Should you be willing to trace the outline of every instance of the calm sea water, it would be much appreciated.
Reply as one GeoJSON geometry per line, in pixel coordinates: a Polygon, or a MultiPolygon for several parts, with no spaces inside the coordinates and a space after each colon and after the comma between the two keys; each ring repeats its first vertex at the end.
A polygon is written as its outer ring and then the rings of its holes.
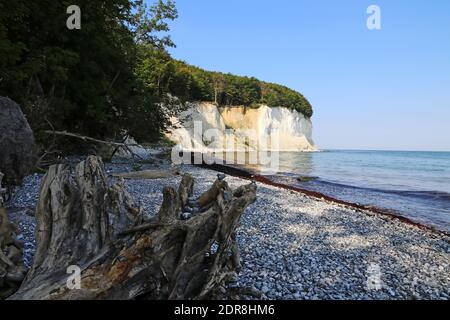
{"type": "Polygon", "coordinates": [[[276,181],[295,185],[302,188],[320,192],[343,200],[366,205],[371,205],[392,210],[415,221],[434,226],[442,230],[450,231],[450,152],[414,152],[392,151],[343,151],[327,151],[315,153],[298,153],[288,152],[280,153],[280,165],[279,172],[271,177],[276,181]],[[300,176],[318,177],[312,181],[301,182],[296,179],[300,176]]]}

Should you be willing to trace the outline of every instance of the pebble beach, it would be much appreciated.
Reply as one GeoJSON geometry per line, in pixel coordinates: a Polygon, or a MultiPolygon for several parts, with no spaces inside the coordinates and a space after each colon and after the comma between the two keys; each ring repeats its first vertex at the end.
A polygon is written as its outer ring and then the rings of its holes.
{"type": "MultiPolygon", "coordinates": [[[[238,233],[243,269],[233,286],[248,287],[260,292],[262,299],[305,300],[418,299],[437,299],[448,300],[450,296],[450,237],[445,233],[420,228],[376,213],[359,210],[308,196],[298,192],[284,190],[273,186],[258,184],[257,201],[247,209],[242,218],[238,233]]],[[[20,239],[25,242],[25,264],[30,267],[36,246],[34,238],[35,220],[33,213],[38,197],[41,174],[34,174],[27,177],[8,206],[11,220],[18,225],[21,232],[20,239]]],[[[127,189],[149,217],[157,212],[162,201],[162,187],[170,185],[176,188],[182,177],[175,177],[152,180],[126,180],[127,189]]],[[[196,182],[194,191],[197,195],[206,190],[216,179],[217,171],[186,165],[181,167],[182,172],[192,173],[196,182]]],[[[108,174],[133,170],[132,166],[124,161],[105,165],[108,174]]],[[[233,189],[250,181],[228,175],[226,179],[233,189]]]]}

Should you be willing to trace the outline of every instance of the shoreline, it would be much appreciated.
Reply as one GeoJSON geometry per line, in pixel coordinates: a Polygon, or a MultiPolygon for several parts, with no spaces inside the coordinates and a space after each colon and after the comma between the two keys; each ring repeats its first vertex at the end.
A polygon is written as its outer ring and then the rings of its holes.
{"type": "MultiPolygon", "coordinates": [[[[329,299],[337,300],[364,299],[450,299],[450,238],[446,235],[401,222],[397,219],[388,219],[384,216],[315,197],[293,190],[258,182],[257,201],[244,214],[237,234],[243,268],[239,277],[234,285],[253,288],[262,293],[262,299],[302,300],[329,299]],[[371,266],[380,267],[382,287],[378,289],[367,289],[367,283],[371,266]]],[[[23,213],[36,202],[42,175],[37,174],[28,177],[11,205],[23,209],[12,212],[12,219],[19,227],[24,237],[27,259],[30,264],[35,247],[33,235],[35,226],[34,217],[23,213]]],[[[170,185],[176,187],[182,177],[176,176],[168,178],[151,180],[126,180],[126,186],[128,191],[149,216],[157,212],[162,200],[162,187],[170,185]]],[[[196,181],[196,194],[203,192],[216,178],[216,170],[191,165],[182,165],[180,171],[192,174],[196,181]]],[[[116,163],[104,163],[109,177],[114,173],[134,170],[130,161],[116,163]]],[[[248,183],[252,175],[247,172],[247,177],[240,177],[227,173],[226,181],[233,187],[248,183]]],[[[161,165],[144,164],[142,169],[166,168],[161,165]]]]}
{"type": "Polygon", "coordinates": [[[197,165],[198,166],[205,169],[208,169],[227,174],[247,180],[253,180],[264,184],[273,186],[287,190],[298,192],[317,199],[327,201],[363,211],[364,212],[368,211],[377,214],[383,215],[391,219],[396,219],[408,224],[418,227],[424,230],[435,232],[450,237],[450,232],[440,229],[436,227],[419,222],[399,214],[392,210],[375,206],[364,205],[339,199],[320,192],[308,190],[287,184],[274,182],[265,176],[253,173],[251,171],[244,168],[239,168],[222,164],[214,164],[210,165],[206,164],[197,165]]]}
{"type": "MultiPolygon", "coordinates": [[[[388,218],[384,215],[355,208],[270,184],[258,183],[258,202],[244,214],[241,229],[239,235],[244,269],[239,283],[250,286],[255,285],[257,289],[264,293],[266,299],[331,299],[335,300],[360,299],[437,299],[450,299],[450,239],[446,234],[395,219],[388,218]],[[380,289],[367,288],[372,266],[380,269],[380,277],[382,284],[380,289]],[[420,286],[429,287],[422,290],[420,286]],[[424,282],[417,287],[416,283],[424,282]]],[[[246,179],[227,174],[231,183],[244,183],[252,178],[248,171],[246,179]]],[[[211,168],[198,168],[202,171],[201,175],[212,175],[211,168]]]]}

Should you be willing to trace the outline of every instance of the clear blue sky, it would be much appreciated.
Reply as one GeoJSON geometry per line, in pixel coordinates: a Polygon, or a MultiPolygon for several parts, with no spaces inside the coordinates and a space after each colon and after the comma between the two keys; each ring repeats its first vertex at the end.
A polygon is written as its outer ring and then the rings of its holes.
{"type": "Polygon", "coordinates": [[[313,105],[314,138],[319,148],[385,149],[408,150],[450,150],[450,0],[385,0],[340,0],[178,0],[179,19],[172,24],[171,36],[178,47],[170,51],[174,57],[206,69],[256,77],[262,80],[283,84],[304,94],[313,105]],[[382,15],[382,31],[369,31],[366,26],[367,15],[366,10],[371,3],[380,6],[382,15]]]}

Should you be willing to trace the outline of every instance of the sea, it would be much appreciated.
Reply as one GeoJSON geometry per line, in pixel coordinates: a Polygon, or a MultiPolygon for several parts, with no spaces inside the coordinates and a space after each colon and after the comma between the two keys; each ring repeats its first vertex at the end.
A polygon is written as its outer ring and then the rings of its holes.
{"type": "MultiPolygon", "coordinates": [[[[337,150],[326,150],[321,152],[306,153],[300,152],[282,152],[278,153],[279,164],[276,171],[270,173],[270,179],[276,182],[295,186],[304,189],[321,193],[344,201],[386,209],[393,213],[419,223],[427,225],[446,232],[450,232],[450,152],[381,151],[337,150]]],[[[264,166],[244,165],[250,170],[264,172],[264,166]]]]}

